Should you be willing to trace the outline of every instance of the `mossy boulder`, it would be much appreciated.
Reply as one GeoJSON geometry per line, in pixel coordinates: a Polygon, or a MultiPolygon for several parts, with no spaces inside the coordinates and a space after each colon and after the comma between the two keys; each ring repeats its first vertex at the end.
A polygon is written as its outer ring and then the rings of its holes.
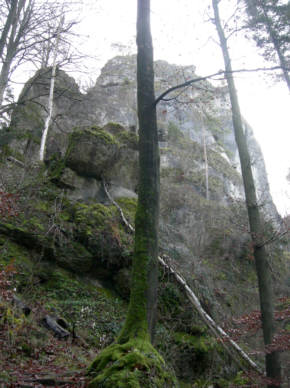
{"type": "Polygon", "coordinates": [[[101,179],[105,175],[106,171],[114,165],[118,159],[119,155],[120,144],[113,135],[97,127],[92,127],[87,129],[74,131],[70,136],[67,154],[66,155],[65,164],[80,175],[86,177],[92,177],[97,179],[101,179]]]}
{"type": "Polygon", "coordinates": [[[126,130],[125,128],[118,124],[113,123],[109,123],[102,128],[107,131],[115,137],[120,144],[120,150],[119,157],[117,161],[110,169],[106,175],[113,185],[118,188],[124,188],[128,189],[132,191],[132,193],[136,192],[138,177],[138,169],[139,161],[138,159],[139,139],[135,132],[126,130]]]}
{"type": "MultiPolygon", "coordinates": [[[[75,225],[75,229],[74,233],[75,237],[93,256],[93,266],[97,272],[105,269],[110,270],[106,273],[110,276],[130,262],[133,239],[132,236],[127,233],[121,224],[118,212],[116,206],[106,206],[100,203],[96,203],[91,205],[76,203],[72,210],[73,214],[73,221],[75,225]]],[[[103,271],[104,277],[106,275],[103,271]]]]}

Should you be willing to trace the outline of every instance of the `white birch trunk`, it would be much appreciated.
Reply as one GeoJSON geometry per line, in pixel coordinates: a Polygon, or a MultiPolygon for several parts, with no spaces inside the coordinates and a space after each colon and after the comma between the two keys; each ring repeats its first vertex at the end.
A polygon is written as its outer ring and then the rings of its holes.
{"type": "Polygon", "coordinates": [[[56,73],[56,68],[57,66],[56,61],[58,52],[58,48],[61,31],[64,21],[64,16],[62,16],[57,30],[56,42],[55,45],[53,57],[52,72],[50,84],[50,89],[48,103],[48,115],[45,121],[45,124],[44,129],[42,134],[40,150],[40,161],[43,161],[44,159],[46,147],[46,143],[48,132],[48,131],[51,121],[53,113],[53,101],[54,89],[56,73]]]}

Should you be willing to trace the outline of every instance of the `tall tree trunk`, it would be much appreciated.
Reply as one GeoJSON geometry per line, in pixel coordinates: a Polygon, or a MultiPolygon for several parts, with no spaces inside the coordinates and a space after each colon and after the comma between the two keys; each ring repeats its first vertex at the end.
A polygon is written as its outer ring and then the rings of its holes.
{"type": "Polygon", "coordinates": [[[150,29],[150,0],[138,0],[137,29],[137,89],[139,132],[139,168],[138,201],[135,222],[135,243],[132,276],[131,294],[129,308],[125,324],[119,338],[120,343],[126,342],[130,336],[145,336],[149,333],[152,340],[156,318],[157,298],[158,268],[158,230],[159,208],[159,189],[160,185],[159,168],[159,154],[156,113],[154,87],[153,52],[152,41],[150,29]]]}
{"type": "Polygon", "coordinates": [[[0,41],[0,59],[1,59],[3,54],[7,39],[9,32],[9,31],[11,27],[15,21],[14,19],[16,14],[18,0],[11,0],[11,4],[10,7],[5,24],[2,31],[0,41]]]}
{"type": "MultiPolygon", "coordinates": [[[[5,33],[5,41],[3,42],[4,46],[2,48],[2,66],[0,76],[0,106],[2,105],[4,97],[5,91],[7,87],[9,80],[10,72],[13,60],[15,56],[19,42],[21,38],[21,33],[17,29],[20,16],[21,13],[24,8],[26,0],[22,0],[11,3],[12,12],[11,19],[11,24],[8,29],[5,33]],[[3,54],[5,50],[5,55],[3,54]]],[[[27,14],[28,10],[24,13],[27,14]]]]}
{"type": "MultiPolygon", "coordinates": [[[[219,0],[212,0],[213,10],[214,8],[215,23],[219,37],[223,55],[231,103],[233,123],[236,141],[239,153],[243,179],[246,199],[246,204],[248,213],[251,236],[254,247],[254,253],[256,269],[258,280],[261,314],[262,325],[264,341],[265,346],[271,344],[273,340],[275,330],[272,283],[271,273],[265,248],[261,243],[262,235],[261,223],[256,194],[255,185],[253,177],[250,158],[243,127],[242,119],[240,111],[238,99],[232,74],[231,62],[224,32],[221,25],[219,14],[218,4],[219,0]]],[[[267,354],[265,360],[267,377],[279,381],[281,380],[281,369],[279,357],[279,353],[275,351],[267,354]]],[[[274,384],[268,384],[269,388],[278,387],[274,384]]]]}

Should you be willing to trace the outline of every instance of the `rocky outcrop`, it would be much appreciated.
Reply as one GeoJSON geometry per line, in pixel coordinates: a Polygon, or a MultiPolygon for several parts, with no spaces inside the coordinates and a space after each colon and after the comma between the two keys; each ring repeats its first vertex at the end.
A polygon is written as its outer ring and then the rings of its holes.
{"type": "MultiPolygon", "coordinates": [[[[184,176],[195,175],[196,184],[194,189],[204,195],[206,160],[205,149],[209,156],[208,166],[209,182],[209,198],[226,204],[230,199],[239,200],[245,199],[241,179],[237,179],[237,175],[234,170],[240,172],[239,157],[233,134],[230,106],[226,87],[214,88],[208,81],[202,81],[187,88],[170,94],[166,101],[161,101],[158,105],[158,123],[161,153],[161,168],[179,170],[184,176]],[[185,163],[181,148],[172,150],[172,140],[181,136],[185,139],[182,142],[195,144],[195,155],[185,163]],[[221,190],[216,190],[219,185],[221,190]]],[[[108,122],[118,123],[127,129],[127,141],[132,140],[138,132],[138,126],[136,102],[136,56],[114,57],[103,68],[94,87],[90,89],[86,95],[81,94],[74,80],[62,71],[58,71],[55,93],[54,119],[48,137],[46,159],[50,159],[54,154],[64,157],[68,146],[69,135],[75,127],[79,130],[94,126],[104,127],[108,122]]],[[[11,126],[15,140],[11,145],[13,149],[29,160],[37,160],[41,132],[46,113],[47,95],[49,89],[50,69],[45,69],[38,72],[26,85],[19,100],[20,104],[13,114],[11,126]]],[[[270,194],[263,156],[250,127],[245,123],[245,129],[252,158],[258,196],[268,219],[277,222],[279,218],[270,194]]],[[[181,66],[171,65],[164,61],[156,61],[155,66],[155,87],[157,96],[170,87],[196,77],[194,66],[181,66]]],[[[121,158],[116,157],[116,150],[111,155],[115,162],[107,160],[113,171],[109,176],[113,183],[132,190],[136,190],[136,179],[134,170],[128,175],[128,169],[122,174],[123,159],[134,159],[134,150],[129,156],[121,147],[119,151],[121,158]]],[[[68,162],[79,166],[82,175],[90,176],[89,163],[85,163],[82,168],[76,160],[72,161],[72,154],[82,153],[91,159],[91,151],[85,150],[80,142],[81,149],[76,152],[77,146],[73,149],[68,162]]],[[[118,138],[118,130],[112,126],[106,130],[118,138]]],[[[124,143],[124,132],[121,131],[124,143]]]]}
{"type": "MultiPolygon", "coordinates": [[[[161,196],[160,245],[166,253],[178,259],[184,268],[190,271],[202,271],[198,258],[210,255],[233,259],[244,255],[247,238],[247,219],[244,204],[244,195],[237,151],[234,139],[228,97],[226,88],[215,88],[206,80],[168,96],[168,101],[161,101],[158,105],[158,122],[161,158],[161,196]]],[[[96,202],[106,203],[107,199],[102,188],[102,180],[108,181],[113,198],[136,198],[138,189],[137,175],[138,165],[138,130],[136,108],[136,56],[115,57],[105,65],[94,87],[85,96],[80,93],[74,81],[63,72],[59,70],[56,86],[55,112],[53,124],[49,132],[46,160],[54,181],[63,188],[71,201],[96,202]]],[[[17,158],[27,162],[37,159],[40,135],[35,136],[35,130],[45,115],[44,107],[49,81],[49,71],[42,70],[28,82],[20,98],[22,102],[14,112],[10,131],[15,134],[15,139],[10,144],[10,152],[17,152],[17,158]],[[36,118],[31,116],[32,108],[37,107],[36,118]],[[25,129],[19,138],[20,128],[25,129]]],[[[250,128],[245,122],[245,129],[253,162],[259,197],[263,204],[266,218],[277,221],[278,216],[271,198],[262,154],[250,128]]],[[[195,68],[191,66],[181,67],[158,60],[155,64],[155,86],[157,95],[174,85],[195,77],[195,68]]]]}
{"type": "MultiPolygon", "coordinates": [[[[129,295],[130,273],[129,269],[133,250],[133,237],[123,224],[116,207],[107,195],[106,190],[122,209],[126,218],[133,224],[138,192],[138,130],[136,108],[135,56],[114,58],[107,63],[93,88],[85,95],[80,93],[75,81],[59,70],[56,92],[54,121],[49,131],[45,165],[37,164],[41,131],[46,113],[45,109],[49,80],[45,71],[38,72],[25,87],[18,106],[14,111],[10,128],[2,135],[1,184],[12,192],[17,192],[17,218],[2,220],[0,235],[9,241],[7,246],[20,263],[25,262],[20,254],[24,248],[33,263],[37,284],[49,282],[52,277],[48,269],[53,265],[103,282],[125,298],[129,295]],[[41,273],[37,268],[45,266],[41,273]]],[[[158,104],[158,118],[161,164],[160,252],[171,257],[173,267],[178,269],[198,296],[204,309],[219,322],[256,308],[258,304],[255,272],[247,228],[248,224],[238,157],[233,135],[229,105],[226,88],[216,88],[204,81],[183,91],[169,96],[169,101],[158,104]],[[206,166],[208,171],[208,194],[206,184],[206,166]]],[[[208,338],[199,327],[199,318],[189,309],[178,289],[168,282],[164,273],[160,296],[160,311],[165,322],[168,317],[173,326],[174,338],[167,347],[167,338],[162,340],[164,353],[176,360],[178,376],[192,382],[196,376],[211,368],[213,360],[209,355],[212,350],[207,344],[208,338]],[[192,365],[202,366],[201,370],[192,370],[192,365]],[[174,354],[177,345],[181,354],[174,354]]],[[[250,128],[244,123],[253,162],[259,197],[268,218],[276,221],[277,213],[270,194],[262,154],[250,128]]],[[[194,67],[178,67],[158,60],[155,65],[157,95],[166,89],[189,78],[195,77],[194,67]]],[[[279,277],[279,287],[284,287],[284,264],[275,250],[272,256],[278,258],[272,265],[279,277]]],[[[271,227],[266,223],[265,233],[271,233],[271,227]]]]}
{"type": "MultiPolygon", "coordinates": [[[[231,169],[237,169],[240,173],[240,167],[238,153],[234,138],[228,92],[226,87],[215,88],[208,81],[201,81],[183,90],[179,90],[167,96],[167,101],[162,101],[157,105],[158,115],[158,123],[161,151],[161,167],[168,168],[180,168],[176,159],[180,159],[168,149],[168,137],[177,136],[173,131],[180,131],[184,137],[184,141],[191,141],[202,147],[206,146],[209,153],[216,153],[224,158],[223,167],[218,163],[209,163],[209,176],[217,178],[223,182],[223,190],[218,199],[225,203],[229,198],[244,199],[244,194],[242,182],[232,181],[224,171],[231,169]]],[[[136,102],[136,56],[127,56],[125,57],[116,57],[109,61],[102,70],[95,86],[91,88],[85,98],[90,108],[90,119],[99,125],[105,125],[108,121],[117,122],[129,129],[138,131],[138,126],[136,102]]],[[[270,194],[263,156],[251,129],[245,121],[245,131],[253,162],[253,168],[256,181],[258,197],[268,218],[275,222],[280,221],[270,194]]],[[[155,84],[156,96],[173,86],[196,77],[194,66],[180,66],[172,65],[164,61],[155,61],[155,84]]],[[[186,168],[204,174],[205,169],[204,152],[200,151],[192,164],[186,168]]],[[[213,193],[216,189],[210,184],[210,189],[213,193]]],[[[216,191],[211,197],[216,200],[216,191]]]]}

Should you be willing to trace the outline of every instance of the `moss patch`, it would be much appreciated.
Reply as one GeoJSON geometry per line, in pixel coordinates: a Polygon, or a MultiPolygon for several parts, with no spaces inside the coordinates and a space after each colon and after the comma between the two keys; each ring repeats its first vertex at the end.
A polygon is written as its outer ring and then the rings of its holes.
{"type": "Polygon", "coordinates": [[[178,333],[174,333],[174,338],[177,344],[188,346],[197,354],[205,354],[209,352],[211,350],[213,350],[216,345],[216,341],[212,338],[205,335],[191,335],[187,333],[177,332],[178,333]]]}
{"type": "Polygon", "coordinates": [[[106,131],[113,135],[120,143],[125,145],[134,150],[138,150],[139,137],[134,133],[134,132],[126,130],[124,127],[117,123],[110,122],[103,127],[102,130],[106,131]]]}
{"type": "Polygon", "coordinates": [[[178,387],[176,379],[171,371],[167,367],[162,357],[147,340],[136,338],[138,339],[130,339],[126,344],[114,344],[105,349],[95,360],[89,369],[89,374],[94,377],[87,387],[91,388],[129,388],[169,388],[178,387]]]}
{"type": "Polygon", "coordinates": [[[84,136],[88,134],[91,135],[96,138],[99,139],[108,144],[116,144],[118,143],[116,139],[113,135],[99,127],[95,126],[92,126],[92,127],[84,129],[85,130],[76,130],[71,134],[71,138],[72,142],[77,144],[78,141],[82,140],[84,136]]]}
{"type": "Polygon", "coordinates": [[[78,241],[85,246],[88,251],[95,257],[95,265],[101,264],[106,267],[112,269],[118,269],[124,266],[127,261],[123,259],[128,259],[131,255],[133,241],[133,237],[126,232],[125,228],[121,225],[117,208],[114,206],[106,206],[99,203],[91,205],[76,203],[73,209],[73,220],[75,224],[75,234],[78,241]]]}
{"type": "Polygon", "coordinates": [[[126,218],[130,223],[132,225],[134,225],[135,219],[135,215],[137,207],[137,199],[133,198],[121,197],[122,198],[118,198],[116,201],[119,205],[123,211],[124,214],[126,218]]]}

